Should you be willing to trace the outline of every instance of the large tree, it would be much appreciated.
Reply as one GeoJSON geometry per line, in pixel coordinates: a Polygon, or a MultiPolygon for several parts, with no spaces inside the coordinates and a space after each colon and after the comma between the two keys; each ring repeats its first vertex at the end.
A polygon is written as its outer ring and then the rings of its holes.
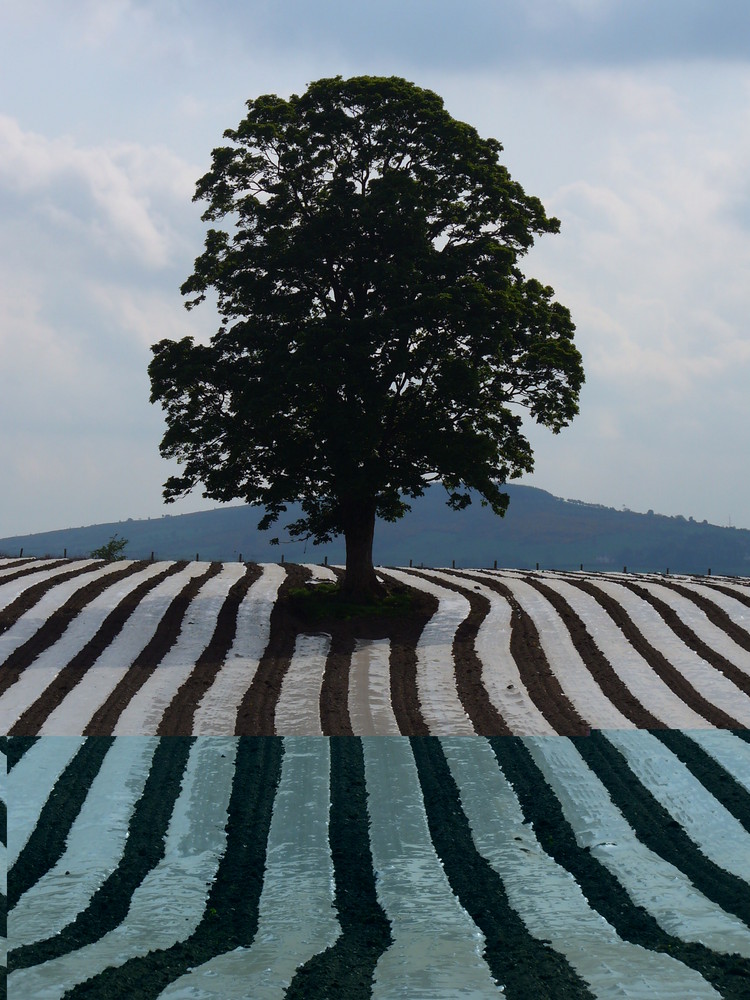
{"type": "Polygon", "coordinates": [[[501,516],[508,502],[501,485],[533,468],[532,449],[521,428],[523,410],[556,433],[575,416],[583,374],[569,311],[553,299],[553,289],[524,276],[517,265],[537,235],[560,229],[537,198],[528,196],[500,162],[501,144],[448,115],[439,96],[398,77],[317,80],[299,97],[262,96],[247,103],[247,116],[213,153],[211,169],[198,181],[195,199],[208,202],[203,220],[222,225],[207,232],[204,251],[182,289],[188,309],[217,292],[221,326],[208,345],[164,339],[153,347],[151,400],[165,407],[167,426],[160,453],[181,463],[182,474],[168,478],[163,493],[169,502],[202,483],[205,496],[225,501],[240,497],[265,509],[259,528],[267,528],[296,500],[304,516],[287,527],[291,536],[305,536],[320,544],[343,532],[346,543],[345,591],[361,599],[379,592],[371,557],[375,517],[397,520],[431,480],[443,481],[452,508],[466,507],[472,489],[501,516]]]}

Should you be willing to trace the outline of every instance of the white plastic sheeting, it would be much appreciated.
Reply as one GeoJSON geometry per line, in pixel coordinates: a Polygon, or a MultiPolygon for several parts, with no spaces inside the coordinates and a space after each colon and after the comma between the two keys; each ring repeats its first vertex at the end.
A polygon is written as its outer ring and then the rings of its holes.
{"type": "Polygon", "coordinates": [[[725,730],[699,730],[695,731],[687,731],[686,735],[695,742],[727,771],[733,778],[737,782],[750,792],[750,744],[725,730]]]}
{"type": "Polygon", "coordinates": [[[163,580],[141,601],[112,642],[100,655],[86,673],[85,682],[75,686],[48,717],[40,731],[41,735],[70,735],[83,732],[91,718],[121,681],[138,655],[152,638],[164,614],[172,601],[192,578],[206,572],[206,564],[193,562],[177,573],[163,580]]]}
{"type": "MultiPolygon", "coordinates": [[[[36,584],[59,576],[84,566],[94,566],[97,561],[90,559],[86,560],[77,560],[74,565],[64,563],[56,568],[48,569],[45,560],[34,564],[39,566],[39,570],[4,584],[0,578],[0,610],[6,607],[24,592],[36,584]]],[[[90,582],[91,578],[87,573],[84,577],[84,582],[90,582]]],[[[77,586],[83,585],[79,580],[77,586]]]]}
{"type": "Polygon", "coordinates": [[[165,1000],[282,1000],[297,968],[333,944],[341,933],[333,902],[334,878],[328,838],[329,796],[329,741],[308,737],[287,737],[284,741],[282,771],[269,832],[263,888],[259,902],[258,931],[250,948],[239,948],[211,959],[175,981],[159,995],[165,1000]]]}
{"type": "Polygon", "coordinates": [[[9,814],[12,821],[8,823],[8,868],[14,864],[37,824],[42,810],[55,784],[84,742],[84,737],[56,737],[36,741],[10,771],[7,780],[7,796],[12,810],[9,814]]]}
{"type": "Polygon", "coordinates": [[[320,718],[320,700],[326,661],[330,648],[331,636],[325,633],[311,635],[301,634],[297,636],[294,652],[287,672],[284,678],[275,711],[274,725],[276,731],[288,735],[323,736],[320,718]]]}
{"type": "MultiPolygon", "coordinates": [[[[21,558],[10,559],[4,558],[0,560],[0,584],[4,578],[21,570],[43,570],[47,567],[52,565],[60,560],[54,559],[34,559],[32,563],[21,558]]],[[[26,578],[21,577],[19,583],[26,578]]],[[[65,566],[63,570],[69,567],[65,566]]]]}
{"type": "MultiPolygon", "coordinates": [[[[616,624],[594,597],[565,581],[546,577],[545,584],[559,593],[582,620],[597,646],[613,667],[636,699],[661,721],[670,726],[696,728],[709,725],[705,719],[682,701],[633,647],[616,624]]],[[[595,728],[607,728],[602,720],[594,719],[591,724],[595,728]]],[[[634,728],[630,724],[624,728],[634,728]]]]}
{"type": "Polygon", "coordinates": [[[317,565],[318,564],[305,564],[306,568],[310,570],[312,580],[320,582],[337,582],[338,578],[335,572],[330,567],[317,565]]]}
{"type": "Polygon", "coordinates": [[[72,987],[109,967],[121,965],[130,958],[168,947],[192,933],[204,912],[208,889],[214,877],[224,845],[228,803],[231,791],[237,742],[230,737],[208,737],[197,741],[192,748],[166,835],[164,857],[135,890],[128,913],[122,923],[98,940],[74,951],[32,967],[15,971],[7,978],[10,995],[38,998],[42,1000],[58,1000],[72,987]]]}
{"type": "Polygon", "coordinates": [[[659,739],[647,732],[628,733],[606,730],[604,734],[611,744],[623,754],[630,768],[639,780],[679,824],[704,855],[718,866],[750,884],[750,835],[733,815],[720,804],[678,758],[659,739]]]}
{"type": "Polygon", "coordinates": [[[460,795],[476,847],[502,879],[509,901],[534,937],[545,941],[567,958],[571,965],[600,998],[622,997],[628,1000],[678,1000],[720,996],[699,974],[671,957],[622,940],[608,922],[589,905],[573,876],[545,853],[524,817],[512,787],[504,776],[487,741],[444,737],[441,742],[460,795]]]}
{"type": "MultiPolygon", "coordinates": [[[[39,629],[71,596],[98,577],[106,576],[122,568],[117,562],[100,567],[95,573],[87,572],[62,582],[49,590],[4,633],[0,637],[0,663],[13,652],[35,634],[39,629]]],[[[50,574],[45,574],[44,579],[48,578],[50,574]]]]}
{"type": "Polygon", "coordinates": [[[483,957],[484,937],[453,893],[430,837],[418,776],[409,741],[399,737],[369,737],[363,739],[371,846],[378,899],[390,922],[393,943],[376,964],[373,1000],[439,1000],[484,1000],[498,994],[498,988],[483,957]]]}
{"type": "Polygon", "coordinates": [[[467,599],[454,591],[405,572],[389,569],[388,574],[402,583],[435,596],[439,601],[438,610],[427,623],[417,643],[417,678],[418,696],[423,717],[431,733],[437,734],[475,735],[475,730],[458,696],[452,647],[457,629],[469,614],[470,606],[467,599]]]}
{"type": "MultiPolygon", "coordinates": [[[[127,739],[118,741],[111,747],[90,787],[83,805],[70,830],[65,850],[55,865],[44,874],[20,899],[8,915],[8,929],[15,948],[57,934],[85,908],[94,893],[117,866],[126,842],[129,822],[146,781],[157,742],[155,736],[148,739],[127,739]],[[103,817],[106,823],[106,835],[102,834],[103,817]]],[[[54,737],[49,751],[55,750],[54,737]]]]}
{"type": "MultiPolygon", "coordinates": [[[[7,845],[0,840],[0,891],[7,899],[7,845]]],[[[0,801],[7,807],[7,796],[6,792],[7,776],[7,762],[4,754],[0,752],[0,801]]],[[[0,966],[7,967],[7,937],[3,933],[0,937],[0,966]]],[[[7,826],[6,828],[6,841],[7,839],[7,826]]]]}
{"type": "Polygon", "coordinates": [[[352,728],[355,734],[364,736],[385,735],[398,735],[400,731],[392,707],[390,695],[390,642],[386,639],[369,640],[357,639],[352,655],[349,675],[348,710],[352,728]]]}
{"type": "MultiPolygon", "coordinates": [[[[638,581],[638,585],[674,610],[685,624],[695,632],[697,636],[715,652],[720,654],[739,667],[750,676],[750,652],[737,644],[720,628],[710,621],[705,611],[688,598],[666,586],[647,581],[638,581]]],[[[742,624],[740,608],[747,612],[747,621],[750,626],[750,609],[744,607],[730,598],[725,598],[723,610],[732,605],[727,612],[737,624],[742,624]]],[[[715,603],[720,604],[715,599],[718,592],[711,592],[708,596],[715,603]]],[[[698,593],[709,589],[695,586],[690,588],[698,593]]],[[[719,593],[718,597],[725,597],[719,593]]]]}
{"type": "MultiPolygon", "coordinates": [[[[482,664],[482,680],[491,701],[514,734],[553,734],[553,730],[528,693],[510,649],[511,621],[511,606],[506,599],[490,588],[478,583],[472,578],[464,578],[462,583],[490,601],[490,611],[481,624],[475,640],[476,653],[482,664]]],[[[484,576],[498,576],[487,572],[484,576]]]]}
{"type": "Polygon", "coordinates": [[[220,572],[205,582],[187,608],[177,640],[136,693],[120,716],[114,729],[114,735],[144,735],[157,732],[161,718],[179,689],[189,678],[199,657],[209,643],[215,631],[218,615],[230,589],[246,572],[242,564],[224,564],[220,572]]]}
{"type": "MultiPolygon", "coordinates": [[[[739,624],[750,634],[750,608],[737,599],[712,586],[691,582],[691,588],[698,595],[708,599],[728,614],[735,622],[739,624]]],[[[736,587],[732,590],[737,591],[738,595],[743,593],[750,598],[750,587],[736,587]]]]}
{"type": "Polygon", "coordinates": [[[587,850],[615,876],[635,903],[644,907],[665,931],[687,941],[700,942],[719,952],[738,953],[750,958],[750,929],[739,919],[727,913],[697,890],[683,873],[643,845],[613,803],[604,786],[587,766],[571,742],[563,737],[527,737],[524,742],[559,801],[565,818],[572,827],[579,845],[587,850]]]}
{"type": "Polygon", "coordinates": [[[584,664],[572,641],[570,634],[564,622],[550,602],[529,584],[521,580],[505,579],[505,583],[523,608],[532,619],[539,635],[539,640],[551,670],[555,675],[563,691],[581,717],[592,726],[632,728],[633,724],[608,699],[584,664]]]}
{"type": "MultiPolygon", "coordinates": [[[[613,582],[596,580],[595,585],[616,600],[626,612],[647,641],[667,658],[670,662],[702,696],[745,726],[750,729],[750,697],[736,687],[730,680],[700,657],[675,634],[651,605],[627,588],[613,582]]],[[[680,722],[671,724],[683,728],[686,724],[680,722]]]]}
{"type": "Polygon", "coordinates": [[[0,696],[0,731],[7,732],[16,721],[40,696],[55,679],[65,665],[70,662],[94,635],[107,617],[120,601],[146,580],[164,570],[166,563],[154,563],[106,589],[74,618],[58,641],[46,649],[27,667],[22,671],[17,681],[0,696]]]}
{"type": "Polygon", "coordinates": [[[260,660],[267,645],[270,632],[270,616],[279,588],[286,576],[285,569],[275,564],[263,564],[261,575],[250,587],[238,609],[235,638],[222,666],[199,704],[193,719],[193,732],[197,735],[235,732],[236,717],[243,698],[253,680],[260,660]]]}

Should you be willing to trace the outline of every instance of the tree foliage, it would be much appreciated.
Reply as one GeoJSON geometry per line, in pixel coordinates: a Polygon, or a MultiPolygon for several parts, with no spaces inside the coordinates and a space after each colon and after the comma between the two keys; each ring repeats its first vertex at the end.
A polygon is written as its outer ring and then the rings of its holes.
{"type": "Polygon", "coordinates": [[[208,229],[203,252],[182,289],[189,309],[204,300],[209,289],[216,291],[222,324],[209,345],[163,339],[153,347],[151,400],[165,407],[167,427],[160,452],[181,462],[181,474],[168,478],[163,494],[169,502],[202,483],[205,495],[223,501],[239,498],[266,508],[260,527],[272,524],[293,500],[301,501],[304,516],[287,528],[321,543],[342,532],[352,547],[372,546],[374,516],[397,520],[431,480],[442,480],[452,507],[465,507],[472,487],[501,515],[507,503],[503,483],[533,469],[532,449],[522,430],[522,411],[557,432],[575,416],[583,372],[569,311],[553,299],[553,289],[523,275],[518,262],[539,235],[560,229],[537,198],[528,196],[500,162],[501,144],[448,115],[439,96],[397,77],[317,80],[299,97],[262,96],[247,103],[247,116],[213,153],[212,167],[198,182],[195,198],[208,203],[203,219],[219,226],[208,229]]]}

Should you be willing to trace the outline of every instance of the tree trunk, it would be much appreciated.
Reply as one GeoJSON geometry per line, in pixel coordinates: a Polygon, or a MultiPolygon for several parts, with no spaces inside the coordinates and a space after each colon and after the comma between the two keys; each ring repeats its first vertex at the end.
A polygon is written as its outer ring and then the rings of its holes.
{"type": "Polygon", "coordinates": [[[375,518],[374,506],[370,506],[354,503],[345,508],[344,519],[344,531],[346,546],[346,568],[342,591],[347,599],[362,603],[369,603],[385,594],[385,589],[377,580],[372,559],[375,518]]]}

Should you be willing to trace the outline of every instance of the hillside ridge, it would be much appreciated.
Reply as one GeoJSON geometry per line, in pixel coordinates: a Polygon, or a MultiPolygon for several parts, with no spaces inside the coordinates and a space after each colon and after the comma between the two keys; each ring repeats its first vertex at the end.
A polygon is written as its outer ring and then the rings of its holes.
{"type": "MultiPolygon", "coordinates": [[[[436,486],[412,502],[412,511],[398,523],[377,522],[373,557],[378,565],[455,565],[459,568],[496,565],[511,568],[535,567],[563,569],[627,569],[638,572],[715,573],[750,576],[750,530],[717,526],[684,517],[621,510],[574,499],[563,499],[536,487],[507,484],[511,504],[505,517],[500,519],[477,501],[461,513],[452,511],[444,504],[445,492],[436,486]]],[[[294,504],[271,531],[258,532],[259,509],[240,504],[194,513],[113,522],[0,538],[0,554],[36,556],[84,556],[116,534],[129,540],[124,555],[133,558],[180,559],[270,561],[343,563],[345,556],[343,537],[317,548],[309,542],[284,540],[283,526],[299,516],[294,504]],[[270,538],[281,535],[281,545],[270,545],[270,538]]]]}

